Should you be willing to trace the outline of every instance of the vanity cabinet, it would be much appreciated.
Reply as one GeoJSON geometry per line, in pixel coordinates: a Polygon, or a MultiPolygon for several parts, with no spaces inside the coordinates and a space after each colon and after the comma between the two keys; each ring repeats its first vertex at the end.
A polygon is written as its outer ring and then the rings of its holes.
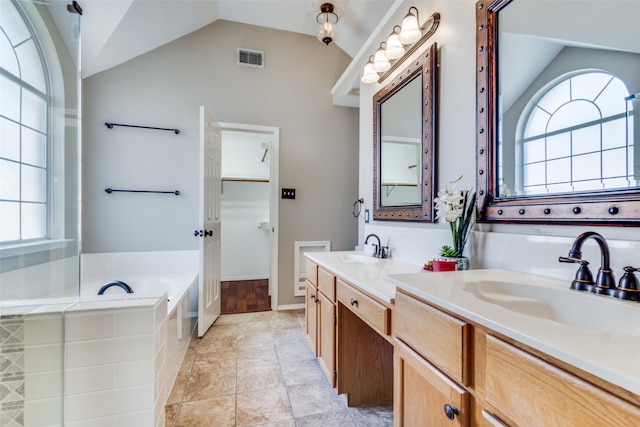
{"type": "Polygon", "coordinates": [[[363,405],[393,399],[393,351],[394,347],[391,335],[391,304],[386,304],[352,285],[339,277],[336,285],[338,315],[337,324],[338,328],[337,339],[337,394],[345,394],[349,406],[363,405]]]}
{"type": "Polygon", "coordinates": [[[492,335],[486,335],[485,398],[488,403],[499,409],[502,414],[515,425],[524,426],[532,425],[619,426],[640,426],[640,408],[629,403],[571,374],[492,335]]]}
{"type": "Polygon", "coordinates": [[[397,340],[394,357],[395,361],[395,375],[394,422],[395,426],[468,426],[470,417],[469,402],[469,393],[445,375],[437,368],[401,341],[397,340]]]}
{"type": "Polygon", "coordinates": [[[305,304],[306,330],[307,338],[316,357],[330,384],[335,388],[336,382],[336,356],[335,352],[336,338],[336,307],[335,276],[307,259],[306,264],[307,277],[306,282],[306,299],[305,304]]]}
{"type": "Polygon", "coordinates": [[[318,298],[317,279],[317,266],[309,261],[307,259],[306,264],[306,272],[307,276],[305,282],[305,297],[305,329],[307,338],[314,355],[317,355],[317,348],[318,336],[317,332],[318,318],[318,311],[317,302],[318,298]]]}
{"type": "Polygon", "coordinates": [[[394,426],[466,426],[470,425],[470,394],[462,385],[469,382],[470,325],[427,304],[401,292],[397,292],[394,311],[393,334],[396,340],[394,355],[395,362],[394,383],[395,392],[394,401],[394,426]]]}
{"type": "Polygon", "coordinates": [[[317,314],[318,318],[317,325],[318,342],[316,355],[320,366],[324,372],[332,387],[336,387],[336,322],[337,318],[336,313],[336,278],[329,272],[321,267],[318,267],[318,302],[317,314]]]}
{"type": "Polygon", "coordinates": [[[397,288],[393,322],[393,333],[395,337],[394,408],[394,426],[398,427],[454,425],[467,426],[609,426],[640,426],[640,408],[637,396],[633,397],[602,380],[477,324],[453,315],[402,290],[397,288]]]}

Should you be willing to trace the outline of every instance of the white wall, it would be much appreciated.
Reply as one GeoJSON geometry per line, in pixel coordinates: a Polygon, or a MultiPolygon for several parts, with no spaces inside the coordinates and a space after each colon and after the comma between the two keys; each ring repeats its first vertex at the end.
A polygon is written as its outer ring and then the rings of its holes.
{"type": "Polygon", "coordinates": [[[195,249],[197,242],[192,233],[197,226],[197,176],[198,106],[205,105],[219,121],[276,127],[280,129],[280,186],[297,189],[296,200],[281,200],[279,208],[279,304],[303,303],[303,298],[293,298],[293,242],[301,240],[330,240],[335,250],[352,249],[356,242],[357,224],[350,211],[357,196],[357,109],[333,106],[330,90],[351,59],[335,45],[326,46],[309,36],[224,21],[217,22],[128,62],[84,80],[83,130],[83,247],[85,252],[149,251],[195,249]],[[265,51],[265,69],[236,66],[237,47],[265,51]],[[179,189],[181,196],[162,195],[106,194],[104,188],[133,187],[179,189]],[[180,134],[122,128],[107,130],[104,121],[180,128],[180,134]]]}
{"type": "Polygon", "coordinates": [[[269,278],[269,237],[271,233],[271,229],[258,228],[258,222],[269,222],[269,183],[245,182],[224,182],[224,192],[221,205],[222,233],[221,280],[240,280],[263,279],[269,278]]]}
{"type": "MultiPolygon", "coordinates": [[[[476,159],[475,154],[475,0],[405,2],[407,7],[401,6],[378,37],[372,37],[368,49],[371,53],[401,19],[411,5],[418,7],[421,17],[426,17],[437,11],[442,15],[438,31],[417,54],[426,50],[431,42],[437,42],[440,50],[438,169],[438,189],[463,174],[463,178],[457,187],[461,189],[473,188],[475,184],[476,159]]],[[[473,268],[497,267],[568,279],[572,279],[576,269],[575,265],[558,263],[558,256],[566,256],[575,237],[583,231],[592,230],[599,232],[608,239],[612,255],[612,264],[617,278],[621,277],[623,265],[640,265],[640,259],[633,259],[640,244],[640,229],[625,227],[601,227],[533,225],[484,225],[479,226],[467,246],[465,253],[471,256],[473,268]]],[[[440,246],[452,243],[448,224],[411,224],[399,222],[373,221],[366,225],[362,215],[359,220],[359,244],[368,233],[377,233],[390,248],[395,258],[421,264],[437,256],[440,246]]],[[[360,104],[360,161],[359,184],[360,194],[366,199],[363,209],[372,209],[372,180],[373,176],[371,99],[375,93],[394,76],[381,84],[361,85],[360,104]]],[[[600,262],[597,246],[591,241],[584,246],[585,258],[591,262],[595,274],[600,262]]]]}

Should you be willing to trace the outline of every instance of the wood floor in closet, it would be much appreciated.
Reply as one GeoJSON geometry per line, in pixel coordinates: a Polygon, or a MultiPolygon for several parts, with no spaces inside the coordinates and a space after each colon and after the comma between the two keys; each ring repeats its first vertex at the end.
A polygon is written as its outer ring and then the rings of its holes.
{"type": "Polygon", "coordinates": [[[221,314],[245,313],[267,311],[271,311],[271,298],[268,291],[268,279],[260,279],[256,280],[226,281],[221,281],[221,314]]]}

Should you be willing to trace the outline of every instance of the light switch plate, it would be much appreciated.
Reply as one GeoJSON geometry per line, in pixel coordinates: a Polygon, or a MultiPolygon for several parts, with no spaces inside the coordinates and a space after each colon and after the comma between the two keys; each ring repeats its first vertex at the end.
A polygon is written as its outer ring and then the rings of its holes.
{"type": "Polygon", "coordinates": [[[282,199],[295,199],[295,189],[293,188],[282,188],[282,199]]]}

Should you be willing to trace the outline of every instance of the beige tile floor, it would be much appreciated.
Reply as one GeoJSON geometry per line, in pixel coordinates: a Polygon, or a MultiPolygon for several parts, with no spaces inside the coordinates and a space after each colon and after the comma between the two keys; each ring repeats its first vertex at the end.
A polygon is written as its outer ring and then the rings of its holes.
{"type": "Polygon", "coordinates": [[[392,401],[365,407],[346,407],[343,401],[330,386],[319,366],[306,340],[304,329],[304,310],[222,315],[202,338],[192,338],[190,345],[166,406],[166,427],[264,426],[273,427],[384,427],[393,425],[392,401]]]}

